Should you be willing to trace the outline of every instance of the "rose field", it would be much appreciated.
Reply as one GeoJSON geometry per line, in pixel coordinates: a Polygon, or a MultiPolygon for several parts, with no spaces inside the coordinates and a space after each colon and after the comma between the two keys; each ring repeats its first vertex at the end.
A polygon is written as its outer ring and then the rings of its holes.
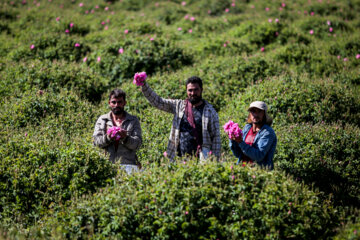
{"type": "Polygon", "coordinates": [[[0,239],[360,239],[360,0],[154,0],[0,0],[0,239]],[[156,109],[148,102],[137,85],[133,83],[135,73],[146,72],[148,85],[164,98],[186,98],[186,78],[198,75],[204,82],[203,98],[212,104],[218,113],[221,127],[232,119],[243,129],[248,115],[247,108],[252,101],[261,100],[268,104],[278,141],[274,159],[274,170],[270,171],[246,165],[236,165],[236,159],[229,148],[228,134],[221,128],[222,148],[219,163],[213,157],[205,164],[197,163],[196,159],[177,159],[174,164],[164,157],[173,116],[156,109]],[[112,164],[102,150],[93,145],[92,136],[97,118],[109,111],[108,96],[113,88],[122,88],[128,96],[125,110],[139,118],[144,141],[137,153],[144,169],[129,176],[116,164],[112,164]]]}

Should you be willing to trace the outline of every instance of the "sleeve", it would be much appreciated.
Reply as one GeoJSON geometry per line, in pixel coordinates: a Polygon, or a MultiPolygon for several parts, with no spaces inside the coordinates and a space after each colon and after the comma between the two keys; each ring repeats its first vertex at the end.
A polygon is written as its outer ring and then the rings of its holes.
{"type": "Polygon", "coordinates": [[[106,122],[100,117],[97,121],[95,125],[95,127],[93,135],[93,142],[94,146],[97,146],[101,148],[105,148],[111,144],[112,142],[111,140],[106,133],[106,122]]]}
{"type": "Polygon", "coordinates": [[[236,142],[236,141],[229,139],[229,146],[232,152],[236,158],[240,159],[241,157],[241,148],[239,147],[239,143],[236,142]]]}
{"type": "Polygon", "coordinates": [[[211,122],[211,128],[210,135],[212,144],[211,149],[213,153],[217,158],[218,160],[220,159],[221,147],[221,139],[220,134],[219,119],[217,113],[215,113],[212,118],[210,122],[211,122]]]}
{"type": "Polygon", "coordinates": [[[267,131],[262,134],[262,135],[258,141],[257,146],[258,147],[253,147],[247,144],[243,141],[239,144],[239,146],[244,154],[248,156],[251,159],[258,163],[261,163],[264,159],[266,155],[271,148],[272,144],[275,139],[275,136],[268,131],[267,131]]]}
{"type": "Polygon", "coordinates": [[[129,149],[134,150],[138,150],[140,147],[142,143],[142,133],[140,123],[138,119],[136,118],[135,118],[133,127],[130,134],[126,137],[122,143],[129,149]]]}
{"type": "Polygon", "coordinates": [[[145,83],[142,87],[142,91],[144,95],[150,103],[152,105],[160,110],[175,114],[176,109],[176,105],[178,100],[165,99],[158,96],[149,86],[146,82],[145,83]]]}

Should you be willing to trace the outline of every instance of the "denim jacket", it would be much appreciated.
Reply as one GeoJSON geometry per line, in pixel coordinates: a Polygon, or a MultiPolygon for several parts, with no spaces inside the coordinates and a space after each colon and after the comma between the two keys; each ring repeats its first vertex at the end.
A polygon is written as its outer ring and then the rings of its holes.
{"type": "Polygon", "coordinates": [[[244,154],[261,166],[272,170],[274,168],[273,159],[276,147],[277,142],[277,138],[275,133],[273,129],[269,125],[265,124],[263,126],[256,135],[253,145],[251,146],[245,143],[245,139],[248,133],[252,126],[252,124],[246,124],[243,130],[243,140],[240,144],[233,140],[230,140],[229,146],[233,153],[238,159],[237,164],[241,163],[241,158],[242,154],[244,154]]]}

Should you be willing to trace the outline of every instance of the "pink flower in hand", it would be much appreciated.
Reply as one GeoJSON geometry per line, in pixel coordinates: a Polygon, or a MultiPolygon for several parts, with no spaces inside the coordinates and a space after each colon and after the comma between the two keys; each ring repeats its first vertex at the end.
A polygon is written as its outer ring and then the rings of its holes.
{"type": "Polygon", "coordinates": [[[225,132],[228,132],[231,128],[234,123],[233,121],[229,120],[223,127],[225,132]]]}
{"type": "Polygon", "coordinates": [[[138,86],[143,86],[147,77],[146,72],[142,72],[140,73],[136,73],[134,76],[134,78],[133,83],[137,85],[138,86]]]}
{"type": "Polygon", "coordinates": [[[239,127],[237,123],[234,123],[234,122],[230,120],[229,122],[228,122],[223,126],[224,130],[228,135],[228,136],[230,139],[234,137],[238,137],[242,136],[242,131],[239,127]]]}
{"type": "Polygon", "coordinates": [[[107,136],[108,134],[110,138],[115,140],[119,140],[121,139],[121,135],[120,133],[124,131],[126,131],[120,127],[114,126],[110,128],[107,131],[107,136]]]}

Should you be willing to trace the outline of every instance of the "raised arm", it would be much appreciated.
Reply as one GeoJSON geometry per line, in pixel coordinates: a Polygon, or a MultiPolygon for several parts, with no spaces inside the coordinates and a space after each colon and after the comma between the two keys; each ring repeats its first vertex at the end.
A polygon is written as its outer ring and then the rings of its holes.
{"type": "Polygon", "coordinates": [[[176,109],[176,104],[178,100],[165,99],[158,96],[149,86],[146,81],[142,87],[142,91],[144,95],[151,104],[152,105],[160,110],[175,114],[176,109]]]}

